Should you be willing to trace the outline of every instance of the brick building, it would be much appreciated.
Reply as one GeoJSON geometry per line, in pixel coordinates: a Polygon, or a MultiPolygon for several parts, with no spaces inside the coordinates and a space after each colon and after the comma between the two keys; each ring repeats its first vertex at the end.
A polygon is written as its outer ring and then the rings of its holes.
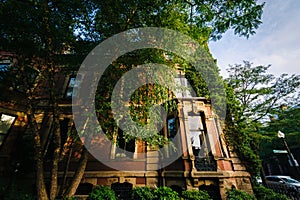
{"type": "MultiPolygon", "coordinates": [[[[189,94],[183,94],[177,97],[178,108],[175,112],[169,113],[161,133],[172,140],[178,131],[179,135],[172,141],[182,150],[176,151],[167,148],[161,155],[155,147],[151,147],[141,141],[122,141],[121,137],[116,136],[115,140],[119,140],[118,147],[113,143],[108,143],[104,146],[99,146],[99,151],[106,152],[108,156],[105,161],[99,162],[94,156],[90,155],[82,181],[77,191],[77,195],[86,195],[94,185],[109,185],[120,195],[126,196],[126,191],[137,186],[148,186],[153,187],[168,186],[179,192],[188,189],[195,189],[206,190],[215,199],[225,199],[226,188],[237,188],[245,191],[252,192],[250,175],[233,151],[226,144],[218,118],[213,111],[209,100],[202,97],[193,97],[189,94]],[[173,157],[177,158],[161,169],[158,165],[173,157]],[[114,170],[114,166],[123,166],[123,171],[114,170]],[[121,151],[126,150],[132,153],[125,153],[121,151]]],[[[31,133],[28,129],[26,108],[24,106],[26,100],[21,86],[13,90],[2,83],[1,87],[2,95],[0,105],[0,176],[10,184],[13,181],[30,186],[34,185],[34,169],[30,153],[30,143],[29,139],[31,133]],[[14,179],[10,180],[13,175],[14,179]]],[[[62,140],[66,140],[68,132],[74,129],[71,98],[73,90],[76,86],[75,77],[76,72],[68,72],[55,75],[55,80],[57,84],[57,100],[60,111],[59,121],[62,140]]],[[[41,142],[44,150],[44,157],[51,159],[51,156],[47,155],[47,150],[51,144],[51,113],[42,97],[37,104],[35,116],[41,131],[41,142]]],[[[65,159],[60,162],[61,173],[59,173],[60,184],[64,179],[68,180],[73,174],[77,163],[76,152],[72,152],[66,175],[65,173],[65,159]]],[[[0,64],[0,70],[5,73],[13,62],[12,55],[2,53],[0,64]]],[[[185,82],[184,73],[179,78],[185,82]]],[[[45,171],[49,170],[46,164],[45,171]]],[[[5,79],[3,74],[1,80],[5,79]]]]}

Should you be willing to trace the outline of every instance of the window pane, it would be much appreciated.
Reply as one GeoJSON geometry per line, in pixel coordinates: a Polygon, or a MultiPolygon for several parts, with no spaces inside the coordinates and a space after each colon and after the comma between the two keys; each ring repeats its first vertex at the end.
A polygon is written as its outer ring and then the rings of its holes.
{"type": "Polygon", "coordinates": [[[0,80],[2,80],[6,74],[8,70],[8,66],[11,64],[7,63],[9,64],[5,63],[0,63],[0,80]]]}
{"type": "Polygon", "coordinates": [[[168,137],[171,138],[175,137],[175,136],[177,132],[176,123],[175,118],[170,118],[170,120],[169,118],[167,122],[168,124],[167,123],[168,128],[167,126],[168,130],[168,137]]]}
{"type": "Polygon", "coordinates": [[[15,117],[4,114],[1,115],[0,128],[0,133],[5,134],[6,134],[9,129],[14,121],[15,117]]]}
{"type": "Polygon", "coordinates": [[[74,87],[75,83],[75,77],[72,77],[70,78],[69,87],[74,87]]]}
{"type": "Polygon", "coordinates": [[[135,151],[135,140],[133,139],[126,139],[124,138],[124,134],[122,130],[120,129],[118,129],[117,143],[116,156],[117,157],[125,157],[132,158],[135,151]]]}
{"type": "Polygon", "coordinates": [[[190,132],[191,138],[191,142],[193,147],[195,147],[199,149],[201,148],[201,141],[200,139],[201,131],[192,131],[190,132]]]}
{"type": "Polygon", "coordinates": [[[80,81],[80,77],[77,77],[77,80],[76,77],[70,77],[70,78],[68,86],[66,93],[66,97],[72,97],[72,95],[76,96],[77,94],[78,88],[80,81]]]}
{"type": "Polygon", "coordinates": [[[190,130],[199,131],[199,130],[203,130],[203,125],[202,125],[200,113],[199,114],[191,116],[188,116],[189,123],[190,127],[190,130]]]}

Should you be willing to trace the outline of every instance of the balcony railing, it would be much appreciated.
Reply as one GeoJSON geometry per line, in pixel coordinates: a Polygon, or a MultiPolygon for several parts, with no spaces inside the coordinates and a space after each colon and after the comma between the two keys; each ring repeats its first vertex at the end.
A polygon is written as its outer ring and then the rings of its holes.
{"type": "Polygon", "coordinates": [[[206,157],[196,157],[194,162],[195,164],[195,168],[196,166],[197,171],[217,171],[217,164],[213,157],[214,156],[208,156],[206,157]]]}

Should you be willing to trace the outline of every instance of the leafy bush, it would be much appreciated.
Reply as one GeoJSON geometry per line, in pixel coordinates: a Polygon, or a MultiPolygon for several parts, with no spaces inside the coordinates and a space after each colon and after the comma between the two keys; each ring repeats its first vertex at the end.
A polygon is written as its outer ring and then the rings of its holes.
{"type": "Polygon", "coordinates": [[[153,190],[151,188],[147,187],[138,187],[134,188],[132,192],[133,198],[133,199],[138,200],[153,200],[155,196],[154,197],[153,190]]]}
{"type": "Polygon", "coordinates": [[[98,185],[100,186],[96,186],[92,191],[88,197],[87,200],[117,200],[117,199],[113,190],[112,190],[107,186],[102,186],[98,185]]]}
{"type": "Polygon", "coordinates": [[[187,190],[182,192],[182,196],[184,200],[212,200],[207,192],[199,190],[195,190],[197,189],[193,190],[187,190]]]}
{"type": "Polygon", "coordinates": [[[252,195],[246,192],[240,191],[242,190],[230,189],[232,190],[227,190],[226,194],[227,196],[226,200],[256,200],[256,198],[252,195]]]}
{"type": "Polygon", "coordinates": [[[253,187],[254,192],[257,199],[262,200],[289,200],[289,198],[284,195],[280,194],[279,194],[275,192],[271,189],[265,187],[261,185],[253,187]]]}
{"type": "Polygon", "coordinates": [[[180,197],[179,197],[177,192],[173,191],[171,188],[167,187],[160,187],[154,190],[154,194],[155,198],[153,199],[160,200],[171,200],[169,199],[176,200],[180,200],[180,197]]]}

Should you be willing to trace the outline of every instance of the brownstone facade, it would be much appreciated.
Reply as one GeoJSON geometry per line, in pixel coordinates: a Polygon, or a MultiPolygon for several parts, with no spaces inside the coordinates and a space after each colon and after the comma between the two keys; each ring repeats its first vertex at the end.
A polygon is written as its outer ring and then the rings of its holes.
{"type": "MultiPolygon", "coordinates": [[[[105,151],[109,157],[107,157],[106,163],[111,163],[110,167],[97,160],[90,155],[86,170],[77,193],[78,195],[85,194],[92,187],[96,185],[107,185],[120,192],[138,186],[148,186],[153,187],[164,186],[168,186],[179,192],[183,190],[198,189],[208,191],[211,196],[215,199],[225,199],[226,188],[234,188],[243,190],[252,193],[250,178],[249,174],[234,152],[227,145],[219,122],[211,107],[209,100],[201,97],[194,97],[188,95],[178,98],[178,108],[176,112],[172,113],[168,116],[166,124],[161,133],[168,137],[172,137],[170,130],[169,123],[172,124],[172,128],[179,132],[180,136],[174,141],[182,150],[182,154],[177,156],[178,158],[169,165],[161,169],[157,170],[158,166],[162,161],[171,157],[177,152],[170,149],[160,155],[155,148],[148,146],[145,142],[139,141],[134,141],[131,145],[131,149],[132,155],[130,156],[118,151],[114,143],[101,148],[101,151],[105,151]],[[118,171],[112,168],[114,164],[123,166],[124,171],[118,171]]],[[[12,91],[6,88],[5,93],[12,98],[9,100],[2,99],[0,103],[1,130],[0,157],[0,176],[3,177],[14,175],[15,169],[25,167],[20,152],[27,151],[26,147],[20,146],[19,140],[24,139],[31,134],[27,127],[27,115],[22,103],[19,92],[12,91]]],[[[61,133],[66,135],[74,126],[72,119],[72,106],[70,97],[72,88],[73,75],[58,75],[56,79],[60,84],[58,99],[60,109],[64,111],[60,116],[61,133]]],[[[41,100],[35,114],[38,123],[42,131],[41,139],[45,148],[49,144],[50,132],[49,127],[52,122],[46,107],[41,100]]],[[[26,164],[27,169],[27,173],[21,177],[17,177],[22,182],[34,185],[34,170],[33,165],[26,164]]],[[[66,177],[71,177],[77,164],[76,154],[74,151],[72,160],[66,177]]],[[[61,166],[62,171],[58,176],[63,177],[64,164],[62,161],[61,166]]]]}

